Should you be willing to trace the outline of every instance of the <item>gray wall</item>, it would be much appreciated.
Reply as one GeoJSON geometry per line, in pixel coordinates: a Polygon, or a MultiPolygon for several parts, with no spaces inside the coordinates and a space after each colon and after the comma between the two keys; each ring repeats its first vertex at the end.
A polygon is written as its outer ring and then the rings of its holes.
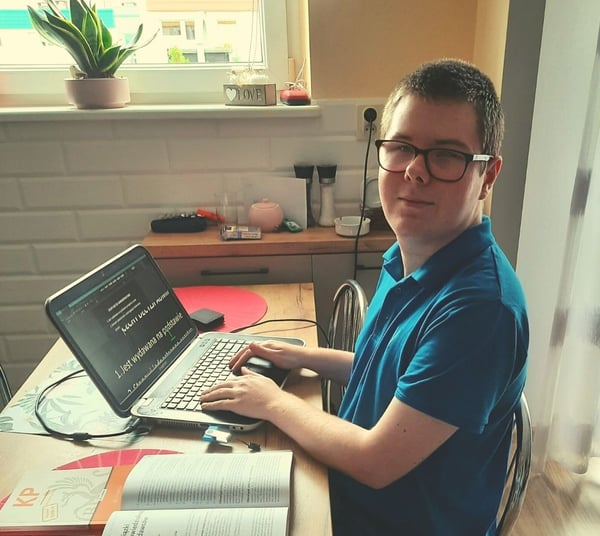
{"type": "Polygon", "coordinates": [[[495,236],[514,266],[516,266],[529,148],[540,50],[545,7],[545,0],[511,0],[509,11],[501,98],[506,117],[506,130],[503,148],[503,168],[499,179],[495,186],[492,201],[492,213],[495,236]]]}

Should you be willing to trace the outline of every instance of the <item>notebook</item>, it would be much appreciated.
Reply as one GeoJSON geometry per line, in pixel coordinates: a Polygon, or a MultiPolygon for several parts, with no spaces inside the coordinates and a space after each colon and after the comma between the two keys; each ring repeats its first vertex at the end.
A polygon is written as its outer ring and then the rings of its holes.
{"type": "MultiPolygon", "coordinates": [[[[198,394],[190,393],[171,396],[172,391],[186,381],[197,388],[200,384],[200,375],[210,375],[209,382],[217,383],[230,376],[228,361],[239,349],[253,340],[277,339],[304,346],[303,339],[217,332],[200,333],[149,252],[140,245],[134,245],[48,298],[45,304],[47,314],[63,339],[115,413],[123,417],[134,416],[159,424],[201,427],[217,424],[233,431],[249,431],[260,425],[262,421],[227,412],[204,412],[199,408],[198,394]]],[[[249,368],[270,377],[282,387],[290,371],[277,368],[267,361],[254,356],[248,362],[249,368]]]]}

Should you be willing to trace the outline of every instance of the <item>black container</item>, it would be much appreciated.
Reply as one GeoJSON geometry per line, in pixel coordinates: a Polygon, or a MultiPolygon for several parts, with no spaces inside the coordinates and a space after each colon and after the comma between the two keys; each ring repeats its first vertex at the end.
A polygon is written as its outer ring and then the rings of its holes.
{"type": "Polygon", "coordinates": [[[312,213],[312,198],[311,194],[314,170],[314,165],[304,164],[295,164],[294,169],[296,178],[304,179],[306,186],[306,199],[307,221],[307,227],[314,227],[316,222],[312,213]]]}

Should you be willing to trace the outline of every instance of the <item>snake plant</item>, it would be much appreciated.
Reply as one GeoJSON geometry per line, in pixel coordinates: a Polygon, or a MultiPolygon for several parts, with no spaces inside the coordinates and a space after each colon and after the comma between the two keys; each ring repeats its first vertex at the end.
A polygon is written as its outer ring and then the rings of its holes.
{"type": "Polygon", "coordinates": [[[39,11],[28,6],[29,15],[34,29],[46,40],[53,44],[64,48],[76,62],[77,67],[76,78],[111,78],[126,59],[135,51],[149,44],[156,37],[158,30],[149,40],[139,43],[143,30],[143,24],[140,24],[135,35],[126,46],[113,43],[112,35],[100,18],[94,5],[89,4],[84,0],[70,0],[70,21],[59,9],[54,0],[47,0],[48,9],[39,11]]]}

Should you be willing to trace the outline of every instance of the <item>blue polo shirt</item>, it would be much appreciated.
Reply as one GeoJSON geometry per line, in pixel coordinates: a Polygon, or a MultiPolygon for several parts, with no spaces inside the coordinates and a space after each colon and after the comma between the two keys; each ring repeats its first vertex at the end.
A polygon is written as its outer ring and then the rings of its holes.
{"type": "Polygon", "coordinates": [[[333,522],[335,536],[353,534],[382,536],[388,534],[461,536],[494,534],[496,515],[504,485],[511,434],[512,413],[519,400],[525,381],[528,340],[528,324],[524,294],[514,270],[492,236],[490,220],[485,216],[482,223],[467,230],[452,242],[437,252],[419,269],[405,278],[398,244],[393,245],[384,255],[384,263],[375,294],[369,306],[365,323],[357,341],[351,378],[339,412],[340,417],[368,429],[376,424],[394,397],[422,412],[458,427],[457,432],[427,459],[409,473],[381,490],[374,490],[334,470],[330,471],[333,522]]]}

